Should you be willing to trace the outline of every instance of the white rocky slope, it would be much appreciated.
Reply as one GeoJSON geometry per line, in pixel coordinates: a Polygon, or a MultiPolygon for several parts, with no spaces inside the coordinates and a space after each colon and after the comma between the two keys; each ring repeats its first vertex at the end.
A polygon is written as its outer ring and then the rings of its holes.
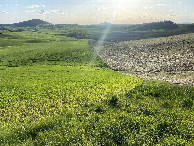
{"type": "Polygon", "coordinates": [[[173,36],[169,37],[165,37],[150,39],[146,39],[133,41],[129,41],[117,43],[105,46],[98,50],[98,53],[103,60],[114,70],[122,71],[134,74],[135,76],[142,77],[148,79],[157,79],[179,83],[194,85],[194,74],[193,76],[194,68],[194,33],[190,34],[186,34],[173,36]]]}

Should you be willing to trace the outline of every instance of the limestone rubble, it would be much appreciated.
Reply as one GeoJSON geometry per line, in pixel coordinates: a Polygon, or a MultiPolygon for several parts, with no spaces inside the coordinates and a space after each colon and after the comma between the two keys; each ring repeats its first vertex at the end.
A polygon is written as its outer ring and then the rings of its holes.
{"type": "Polygon", "coordinates": [[[167,37],[156,38],[152,39],[145,39],[133,41],[128,41],[116,43],[109,45],[104,46],[97,52],[100,56],[113,70],[117,70],[124,73],[129,72],[138,77],[141,77],[147,79],[156,79],[178,83],[194,85],[194,74],[193,76],[194,68],[194,33],[186,34],[167,37]],[[175,75],[170,75],[171,72],[175,75]]]}

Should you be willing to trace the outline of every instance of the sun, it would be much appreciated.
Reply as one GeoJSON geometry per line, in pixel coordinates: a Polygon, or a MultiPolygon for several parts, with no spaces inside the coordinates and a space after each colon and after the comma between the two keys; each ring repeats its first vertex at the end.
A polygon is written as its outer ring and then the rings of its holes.
{"type": "Polygon", "coordinates": [[[124,5],[135,2],[135,0],[116,0],[117,2],[118,3],[124,5]]]}
{"type": "Polygon", "coordinates": [[[137,1],[133,0],[113,0],[112,2],[117,5],[115,6],[118,8],[128,7],[129,8],[135,5],[136,2],[137,4],[137,1]]]}

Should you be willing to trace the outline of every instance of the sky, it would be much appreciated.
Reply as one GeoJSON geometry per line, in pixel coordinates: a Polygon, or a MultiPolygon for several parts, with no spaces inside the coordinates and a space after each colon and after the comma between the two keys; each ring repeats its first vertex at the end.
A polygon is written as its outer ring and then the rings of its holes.
{"type": "Polygon", "coordinates": [[[41,19],[49,22],[55,24],[76,24],[74,23],[83,24],[97,24],[105,22],[116,24],[138,24],[152,22],[162,21],[166,20],[170,20],[176,23],[190,22],[194,23],[194,0],[0,0],[0,24],[10,24],[28,20],[33,19],[41,19]]]}

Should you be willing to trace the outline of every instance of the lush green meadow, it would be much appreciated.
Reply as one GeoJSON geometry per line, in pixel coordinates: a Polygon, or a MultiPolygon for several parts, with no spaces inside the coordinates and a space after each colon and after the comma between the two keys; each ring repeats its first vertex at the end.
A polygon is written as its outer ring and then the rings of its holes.
{"type": "Polygon", "coordinates": [[[193,121],[194,117],[193,113],[194,87],[175,85],[167,83],[152,81],[144,81],[141,79],[120,74],[108,68],[94,51],[92,46],[88,46],[88,40],[83,39],[79,40],[58,35],[54,32],[41,30],[41,33],[33,33],[28,31],[20,32],[9,32],[0,34],[0,119],[0,145],[145,145],[154,145],[158,144],[165,145],[192,145],[194,138],[194,126],[193,121]]]}

